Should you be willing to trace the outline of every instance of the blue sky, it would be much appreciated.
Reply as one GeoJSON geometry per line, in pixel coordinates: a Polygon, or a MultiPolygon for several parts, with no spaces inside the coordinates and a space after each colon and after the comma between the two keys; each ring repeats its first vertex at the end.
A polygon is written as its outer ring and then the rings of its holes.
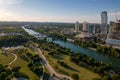
{"type": "Polygon", "coordinates": [[[100,23],[100,15],[101,11],[105,11],[104,10],[108,12],[108,17],[109,21],[112,20],[114,21],[116,19],[115,16],[116,14],[120,19],[120,0],[0,0],[0,21],[30,21],[47,22],[73,22],[77,21],[81,22],[85,21],[97,23],[100,23]]]}

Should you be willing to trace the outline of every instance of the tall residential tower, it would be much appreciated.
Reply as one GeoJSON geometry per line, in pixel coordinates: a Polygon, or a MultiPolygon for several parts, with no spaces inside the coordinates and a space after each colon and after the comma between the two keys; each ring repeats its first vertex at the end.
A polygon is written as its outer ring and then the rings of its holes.
{"type": "Polygon", "coordinates": [[[108,20],[107,11],[103,11],[102,13],[101,11],[101,34],[107,34],[107,26],[108,20]]]}
{"type": "Polygon", "coordinates": [[[89,26],[88,22],[84,21],[83,24],[83,31],[88,32],[89,30],[89,26]]]}
{"type": "Polygon", "coordinates": [[[75,24],[75,32],[78,33],[79,31],[79,24],[78,20],[75,24]]]}

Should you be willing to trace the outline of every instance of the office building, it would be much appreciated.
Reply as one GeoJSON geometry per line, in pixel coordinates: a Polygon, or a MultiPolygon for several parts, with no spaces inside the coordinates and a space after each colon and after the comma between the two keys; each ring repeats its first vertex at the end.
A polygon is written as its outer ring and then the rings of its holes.
{"type": "Polygon", "coordinates": [[[79,31],[79,24],[78,20],[75,24],[75,32],[78,33],[79,31]]]}
{"type": "Polygon", "coordinates": [[[89,30],[89,26],[88,22],[84,21],[83,24],[83,31],[88,32],[89,30]]]}
{"type": "Polygon", "coordinates": [[[114,21],[110,21],[109,26],[110,29],[115,23],[114,21]]]}
{"type": "Polygon", "coordinates": [[[104,11],[102,12],[101,13],[101,34],[107,34],[108,31],[107,26],[108,18],[107,13],[108,12],[104,11]]]}
{"type": "Polygon", "coordinates": [[[89,23],[89,31],[88,32],[92,34],[95,34],[96,30],[96,27],[94,23],[89,23]]]}

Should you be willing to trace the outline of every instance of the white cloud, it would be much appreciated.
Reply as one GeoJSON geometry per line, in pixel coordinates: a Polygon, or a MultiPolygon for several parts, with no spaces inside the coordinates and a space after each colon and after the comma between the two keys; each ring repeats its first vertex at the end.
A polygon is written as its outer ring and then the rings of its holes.
{"type": "Polygon", "coordinates": [[[5,19],[5,21],[8,20],[12,19],[13,18],[18,15],[16,15],[16,14],[6,9],[0,9],[0,20],[4,21],[5,19]]]}
{"type": "Polygon", "coordinates": [[[5,4],[5,6],[9,5],[18,4],[22,3],[22,0],[0,0],[0,6],[4,6],[5,4]]]}
{"type": "Polygon", "coordinates": [[[0,21],[4,21],[15,20],[20,19],[17,17],[21,16],[17,14],[16,13],[11,11],[9,8],[10,7],[16,4],[18,4],[22,3],[23,0],[0,0],[0,21]]]}
{"type": "Polygon", "coordinates": [[[120,19],[120,12],[110,12],[112,13],[108,13],[108,17],[109,21],[116,21],[116,19],[120,19]]]}
{"type": "Polygon", "coordinates": [[[100,15],[95,15],[93,16],[81,16],[80,19],[81,20],[83,21],[81,22],[86,21],[90,23],[100,23],[100,15]]]}

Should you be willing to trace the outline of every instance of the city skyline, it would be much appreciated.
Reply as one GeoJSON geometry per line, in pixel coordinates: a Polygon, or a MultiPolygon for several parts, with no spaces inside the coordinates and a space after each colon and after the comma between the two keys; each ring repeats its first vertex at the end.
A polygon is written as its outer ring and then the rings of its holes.
{"type": "Polygon", "coordinates": [[[73,22],[77,21],[81,22],[86,21],[92,23],[101,23],[101,19],[100,14],[102,11],[107,11],[108,13],[108,21],[115,21],[116,19],[116,14],[118,19],[120,18],[120,8],[119,10],[120,4],[119,6],[120,1],[118,0],[115,1],[111,0],[78,0],[69,0],[71,1],[65,0],[31,0],[0,0],[0,21],[29,21],[46,22],[73,22]]]}

